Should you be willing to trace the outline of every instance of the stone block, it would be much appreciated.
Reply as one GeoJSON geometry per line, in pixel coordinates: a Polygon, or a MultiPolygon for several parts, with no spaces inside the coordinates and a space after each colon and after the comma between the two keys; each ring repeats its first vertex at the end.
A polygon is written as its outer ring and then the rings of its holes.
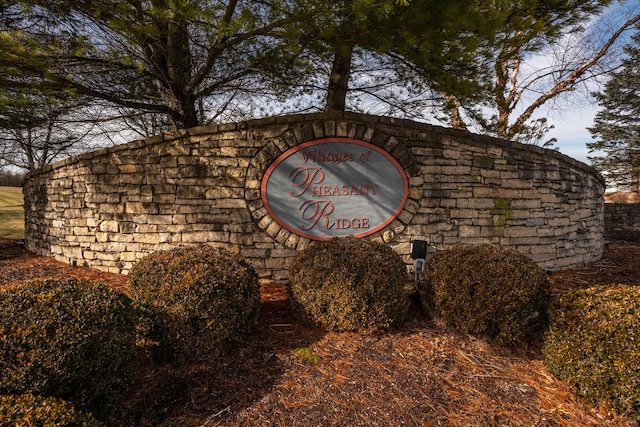
{"type": "Polygon", "coordinates": [[[119,232],[119,225],[118,221],[110,220],[104,220],[99,223],[98,228],[101,232],[110,232],[115,233],[119,232]]]}
{"type": "Polygon", "coordinates": [[[537,231],[536,227],[505,227],[503,234],[506,238],[515,237],[537,237],[537,231]]]}
{"type": "Polygon", "coordinates": [[[74,259],[78,260],[83,258],[83,252],[81,247],[79,246],[62,246],[61,248],[61,252],[64,258],[70,260],[74,259]]]}
{"type": "Polygon", "coordinates": [[[503,188],[499,187],[473,187],[473,196],[476,198],[491,198],[514,199],[520,199],[522,196],[522,190],[508,189],[503,188]]]}
{"type": "Polygon", "coordinates": [[[480,237],[481,233],[481,228],[476,226],[467,226],[463,225],[459,227],[459,234],[460,238],[465,239],[471,237],[480,237]]]}

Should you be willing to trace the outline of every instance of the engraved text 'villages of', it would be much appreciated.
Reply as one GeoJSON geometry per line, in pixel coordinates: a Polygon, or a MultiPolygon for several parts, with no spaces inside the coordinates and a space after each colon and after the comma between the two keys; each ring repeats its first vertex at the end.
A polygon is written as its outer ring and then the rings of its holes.
{"type": "Polygon", "coordinates": [[[336,139],[329,141],[314,141],[294,148],[280,156],[268,170],[263,180],[262,195],[266,208],[282,226],[297,234],[310,238],[321,239],[337,236],[352,235],[364,236],[372,233],[388,223],[400,210],[406,199],[406,179],[404,172],[393,158],[379,148],[361,141],[336,139]]]}

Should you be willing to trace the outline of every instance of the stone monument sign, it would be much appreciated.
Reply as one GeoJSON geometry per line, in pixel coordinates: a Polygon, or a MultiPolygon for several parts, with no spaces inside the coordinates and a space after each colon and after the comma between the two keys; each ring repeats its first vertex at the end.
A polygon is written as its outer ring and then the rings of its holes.
{"type": "Polygon", "coordinates": [[[264,206],[272,217],[284,228],[300,236],[316,240],[352,235],[363,237],[379,231],[391,222],[402,210],[407,199],[408,183],[404,169],[389,153],[370,143],[354,139],[333,137],[310,141],[294,147],[281,154],[268,168],[261,182],[261,193],[264,206]]]}

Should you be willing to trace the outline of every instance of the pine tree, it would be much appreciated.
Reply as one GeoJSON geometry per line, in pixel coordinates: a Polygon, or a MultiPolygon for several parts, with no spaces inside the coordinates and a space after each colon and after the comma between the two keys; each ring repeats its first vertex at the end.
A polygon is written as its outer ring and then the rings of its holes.
{"type": "Polygon", "coordinates": [[[69,92],[99,100],[133,111],[165,116],[177,128],[189,128],[206,122],[203,117],[227,107],[240,93],[249,96],[260,95],[264,85],[258,74],[272,56],[279,58],[279,51],[289,47],[282,41],[294,25],[303,26],[304,21],[313,18],[325,0],[303,2],[284,0],[261,1],[241,0],[159,0],[155,1],[71,0],[61,1],[41,0],[0,0],[0,88],[17,88],[36,89],[63,94],[69,92]]]}
{"type": "Polygon", "coordinates": [[[591,153],[598,154],[590,158],[594,167],[601,171],[607,180],[610,186],[634,192],[640,192],[640,32],[636,32],[632,38],[630,43],[625,49],[625,56],[619,69],[611,75],[605,86],[603,91],[595,94],[597,100],[602,109],[597,114],[594,120],[594,126],[589,129],[595,142],[586,143],[591,153]]]}

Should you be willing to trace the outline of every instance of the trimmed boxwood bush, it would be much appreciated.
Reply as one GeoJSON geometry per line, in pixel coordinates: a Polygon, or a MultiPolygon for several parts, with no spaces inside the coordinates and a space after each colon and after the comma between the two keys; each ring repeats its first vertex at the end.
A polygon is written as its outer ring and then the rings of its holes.
{"type": "Polygon", "coordinates": [[[295,314],[304,321],[331,330],[369,332],[385,330],[395,325],[405,317],[409,302],[405,289],[408,278],[406,267],[399,255],[385,245],[368,240],[350,237],[315,242],[306,249],[298,253],[289,268],[291,306],[295,314]]]}
{"type": "Polygon", "coordinates": [[[546,313],[550,299],[550,284],[543,270],[529,258],[513,249],[493,245],[461,245],[435,253],[426,265],[426,281],[420,287],[421,300],[423,305],[441,319],[446,326],[463,333],[492,339],[501,344],[514,345],[525,340],[530,332],[545,325],[546,313]]]}
{"type": "Polygon", "coordinates": [[[129,275],[129,283],[132,296],[145,315],[147,327],[142,332],[144,340],[157,344],[152,349],[157,361],[191,362],[212,360],[219,355],[227,343],[240,340],[256,326],[260,304],[260,293],[258,277],[254,269],[240,257],[225,250],[203,244],[152,253],[135,264],[129,275]]]}
{"type": "Polygon", "coordinates": [[[98,421],[90,414],[76,411],[73,405],[63,400],[51,397],[46,397],[34,396],[30,394],[23,395],[14,395],[0,396],[0,425],[4,426],[23,427],[100,427],[105,425],[98,421]]]}
{"type": "Polygon", "coordinates": [[[627,414],[640,422],[640,287],[614,285],[572,291],[560,296],[552,303],[550,311],[550,323],[543,346],[544,361],[550,372],[556,377],[569,383],[575,393],[594,405],[605,404],[620,413],[627,414]]]}
{"type": "Polygon", "coordinates": [[[102,283],[81,279],[56,280],[49,279],[27,282],[0,290],[0,394],[33,394],[57,397],[73,403],[76,408],[88,411],[101,418],[108,413],[109,407],[125,394],[134,379],[136,356],[136,317],[130,298],[102,283]]]}

